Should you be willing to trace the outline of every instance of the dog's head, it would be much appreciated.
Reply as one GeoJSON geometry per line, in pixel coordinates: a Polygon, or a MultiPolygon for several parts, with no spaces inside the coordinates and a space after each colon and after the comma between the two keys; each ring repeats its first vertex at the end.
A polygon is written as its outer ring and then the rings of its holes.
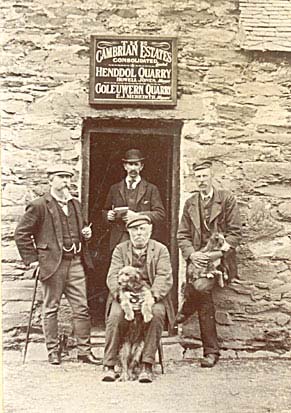
{"type": "Polygon", "coordinates": [[[122,289],[133,292],[137,292],[140,291],[143,285],[142,276],[141,272],[138,268],[130,266],[125,266],[119,271],[118,280],[119,285],[122,289]]]}
{"type": "Polygon", "coordinates": [[[212,251],[216,251],[221,250],[225,242],[225,239],[223,234],[218,232],[214,232],[211,236],[208,242],[208,250],[212,251]]]}

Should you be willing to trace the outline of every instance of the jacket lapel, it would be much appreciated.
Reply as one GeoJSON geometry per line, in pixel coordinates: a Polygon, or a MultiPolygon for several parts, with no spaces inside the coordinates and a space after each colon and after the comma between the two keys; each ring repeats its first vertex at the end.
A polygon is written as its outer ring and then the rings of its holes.
{"type": "Polygon", "coordinates": [[[60,247],[62,250],[63,244],[63,238],[61,221],[59,215],[59,214],[56,203],[55,202],[50,194],[47,194],[46,198],[48,210],[52,216],[52,220],[54,227],[57,240],[60,247]]]}
{"type": "Polygon", "coordinates": [[[119,184],[119,192],[124,202],[124,205],[126,205],[126,200],[125,187],[126,183],[125,185],[125,180],[122,180],[119,184]]]}
{"type": "Polygon", "coordinates": [[[140,183],[139,183],[137,187],[138,189],[136,204],[138,204],[146,192],[148,183],[144,180],[142,179],[140,183]]]}
{"type": "Polygon", "coordinates": [[[132,265],[132,245],[130,241],[126,241],[128,242],[124,245],[124,250],[126,254],[126,265],[132,265]]]}
{"type": "Polygon", "coordinates": [[[154,242],[150,239],[148,244],[147,251],[147,260],[146,264],[147,266],[147,270],[150,282],[153,283],[154,275],[152,269],[152,263],[154,256],[154,242]]]}
{"type": "Polygon", "coordinates": [[[73,197],[72,201],[76,215],[78,223],[79,234],[81,237],[81,233],[83,226],[82,212],[81,211],[79,202],[75,199],[73,197]]]}
{"type": "Polygon", "coordinates": [[[199,207],[199,194],[198,192],[193,195],[193,196],[191,204],[189,208],[189,214],[195,228],[197,232],[201,232],[200,216],[199,207]]]}
{"type": "Polygon", "coordinates": [[[219,192],[214,188],[213,188],[214,190],[212,207],[211,208],[211,212],[209,220],[209,223],[213,222],[221,212],[222,211],[222,207],[221,205],[222,201],[220,197],[219,192]]]}

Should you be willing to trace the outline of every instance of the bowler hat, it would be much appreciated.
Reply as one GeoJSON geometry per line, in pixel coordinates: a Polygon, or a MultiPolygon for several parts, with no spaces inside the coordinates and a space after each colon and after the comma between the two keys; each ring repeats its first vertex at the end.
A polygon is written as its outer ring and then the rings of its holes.
{"type": "Polygon", "coordinates": [[[141,161],[145,159],[142,153],[139,149],[130,149],[125,153],[125,157],[121,160],[124,162],[136,162],[141,161]]]}
{"type": "Polygon", "coordinates": [[[72,177],[74,174],[71,167],[69,165],[63,164],[57,164],[50,166],[47,170],[47,174],[50,175],[67,175],[72,177]]]}
{"type": "Polygon", "coordinates": [[[192,164],[192,167],[194,171],[210,168],[211,168],[212,164],[212,162],[208,160],[204,161],[203,161],[195,163],[192,164]]]}
{"type": "Polygon", "coordinates": [[[137,213],[127,221],[126,227],[127,229],[138,226],[144,224],[151,224],[151,220],[150,217],[144,214],[139,214],[137,213]]]}

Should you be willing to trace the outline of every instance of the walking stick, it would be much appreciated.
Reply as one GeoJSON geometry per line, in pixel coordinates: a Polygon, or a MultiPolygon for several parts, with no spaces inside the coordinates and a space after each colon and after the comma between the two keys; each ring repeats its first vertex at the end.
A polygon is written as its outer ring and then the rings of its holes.
{"type": "Polygon", "coordinates": [[[27,329],[25,345],[24,349],[23,360],[23,365],[25,362],[29,339],[30,330],[34,305],[36,294],[38,281],[39,275],[39,267],[36,267],[33,273],[33,277],[35,277],[35,281],[32,299],[31,307],[29,317],[28,325],[27,329]]]}

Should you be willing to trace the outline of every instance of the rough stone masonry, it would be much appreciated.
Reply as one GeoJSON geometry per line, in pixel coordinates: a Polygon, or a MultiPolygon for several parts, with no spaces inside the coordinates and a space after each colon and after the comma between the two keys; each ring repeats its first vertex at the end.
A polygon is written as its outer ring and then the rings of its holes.
{"type": "MultiPolygon", "coordinates": [[[[67,2],[59,0],[7,0],[0,5],[3,18],[1,41],[4,58],[1,63],[2,103],[2,162],[3,168],[2,191],[2,277],[4,346],[14,346],[23,339],[30,303],[33,282],[21,263],[13,239],[15,225],[27,202],[45,191],[45,172],[47,165],[62,160],[68,162],[80,173],[82,163],[81,146],[82,124],[88,118],[117,118],[178,119],[183,121],[181,141],[181,206],[194,188],[190,169],[193,158],[208,157],[214,161],[218,183],[236,193],[242,211],[244,239],[239,251],[240,280],[225,290],[217,292],[218,303],[216,315],[222,346],[229,349],[254,351],[263,349],[284,353],[290,351],[291,315],[291,239],[291,184],[290,93],[290,54],[283,52],[246,51],[242,49],[239,40],[239,2],[235,0],[147,0],[126,1],[116,0],[71,0],[67,2]],[[173,109],[152,110],[143,108],[93,109],[88,104],[89,70],[89,39],[91,34],[175,35],[178,39],[178,105],[173,109]]],[[[195,337],[199,335],[196,325],[185,327],[185,334],[195,337]]],[[[34,316],[34,326],[40,325],[40,311],[38,306],[34,316]]],[[[184,266],[180,261],[180,281],[184,276],[184,266]]],[[[76,194],[80,189],[80,178],[75,183],[76,194]]]]}

